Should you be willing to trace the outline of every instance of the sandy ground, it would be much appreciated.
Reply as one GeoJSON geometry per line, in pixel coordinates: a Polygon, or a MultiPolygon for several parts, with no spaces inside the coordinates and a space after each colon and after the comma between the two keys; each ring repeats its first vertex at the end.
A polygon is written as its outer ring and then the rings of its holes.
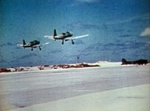
{"type": "Polygon", "coordinates": [[[114,90],[106,91],[99,93],[94,93],[81,96],[74,97],[72,98],[55,101],[41,104],[34,105],[29,107],[11,110],[12,111],[150,111],[150,84],[145,84],[147,85],[143,85],[132,87],[130,87],[119,89],[114,90]]]}
{"type": "Polygon", "coordinates": [[[139,66],[121,66],[118,64],[109,64],[104,63],[104,67],[98,68],[73,69],[40,71],[6,73],[0,75],[0,111],[150,111],[150,105],[149,107],[150,101],[150,73],[149,65],[139,66]]]}

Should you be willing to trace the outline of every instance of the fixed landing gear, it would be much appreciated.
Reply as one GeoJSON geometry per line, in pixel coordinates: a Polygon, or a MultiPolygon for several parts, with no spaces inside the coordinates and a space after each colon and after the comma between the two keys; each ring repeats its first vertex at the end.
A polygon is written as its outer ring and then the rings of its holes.
{"type": "MultiPolygon", "coordinates": [[[[75,44],[73,40],[71,40],[71,43],[74,45],[75,44]]],[[[63,39],[62,42],[62,46],[64,43],[64,41],[63,39]]],[[[68,41],[68,40],[64,40],[66,41],[68,41]]]]}
{"type": "Polygon", "coordinates": [[[39,45],[39,50],[41,50],[41,47],[39,45]]]}
{"type": "Polygon", "coordinates": [[[64,44],[64,40],[62,40],[62,46],[64,44]]]}
{"type": "Polygon", "coordinates": [[[74,41],[72,39],[71,41],[74,46],[74,41]]]}
{"type": "MultiPolygon", "coordinates": [[[[37,47],[33,47],[32,46],[31,51],[33,51],[33,48],[37,48],[37,47]]],[[[39,48],[38,46],[39,50],[41,50],[41,49],[40,45],[39,48]]]]}

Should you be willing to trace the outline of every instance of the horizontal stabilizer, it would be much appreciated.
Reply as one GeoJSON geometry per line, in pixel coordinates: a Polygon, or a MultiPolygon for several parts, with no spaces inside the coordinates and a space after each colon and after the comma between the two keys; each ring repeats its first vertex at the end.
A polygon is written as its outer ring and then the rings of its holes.
{"type": "Polygon", "coordinates": [[[17,46],[23,47],[23,44],[17,44],[17,46]]]}
{"type": "Polygon", "coordinates": [[[47,35],[45,35],[44,38],[46,38],[54,40],[53,36],[47,35]]]}

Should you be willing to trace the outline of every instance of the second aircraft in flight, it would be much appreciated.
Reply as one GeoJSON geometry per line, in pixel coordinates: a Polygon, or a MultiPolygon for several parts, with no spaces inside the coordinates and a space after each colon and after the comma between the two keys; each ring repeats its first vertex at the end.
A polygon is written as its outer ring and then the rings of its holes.
{"type": "Polygon", "coordinates": [[[58,35],[57,34],[56,29],[54,29],[53,36],[47,35],[46,35],[43,37],[48,38],[54,40],[62,40],[62,44],[64,44],[64,41],[69,41],[70,39],[73,45],[74,43],[74,41],[72,40],[77,39],[89,36],[89,34],[82,35],[80,36],[73,37],[72,38],[73,34],[69,32],[68,31],[64,33],[64,32],[58,35]]]}

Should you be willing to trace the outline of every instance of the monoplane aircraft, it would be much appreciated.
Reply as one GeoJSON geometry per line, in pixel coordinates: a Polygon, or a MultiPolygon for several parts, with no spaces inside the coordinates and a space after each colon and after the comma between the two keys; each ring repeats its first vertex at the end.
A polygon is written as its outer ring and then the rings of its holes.
{"type": "Polygon", "coordinates": [[[133,61],[127,61],[126,59],[122,58],[122,65],[133,64],[143,65],[146,64],[144,65],[148,64],[148,60],[144,59],[140,59],[133,61]]]}
{"type": "MultiPolygon", "coordinates": [[[[36,40],[30,41],[27,45],[26,43],[24,39],[23,38],[22,44],[17,44],[17,46],[20,46],[24,48],[31,48],[31,51],[33,51],[33,48],[37,48],[38,47],[40,51],[41,49],[42,44],[41,46],[40,43],[40,41],[36,40]]],[[[48,42],[44,44],[45,46],[45,44],[49,44],[49,42],[48,42]]]]}
{"type": "Polygon", "coordinates": [[[43,36],[46,38],[54,40],[62,40],[62,44],[64,44],[64,41],[69,41],[70,39],[73,45],[74,43],[74,41],[72,40],[77,39],[89,36],[88,34],[83,35],[74,37],[73,36],[72,38],[73,34],[67,31],[68,32],[64,32],[59,35],[57,35],[56,29],[54,29],[53,36],[47,35],[43,36]]]}

